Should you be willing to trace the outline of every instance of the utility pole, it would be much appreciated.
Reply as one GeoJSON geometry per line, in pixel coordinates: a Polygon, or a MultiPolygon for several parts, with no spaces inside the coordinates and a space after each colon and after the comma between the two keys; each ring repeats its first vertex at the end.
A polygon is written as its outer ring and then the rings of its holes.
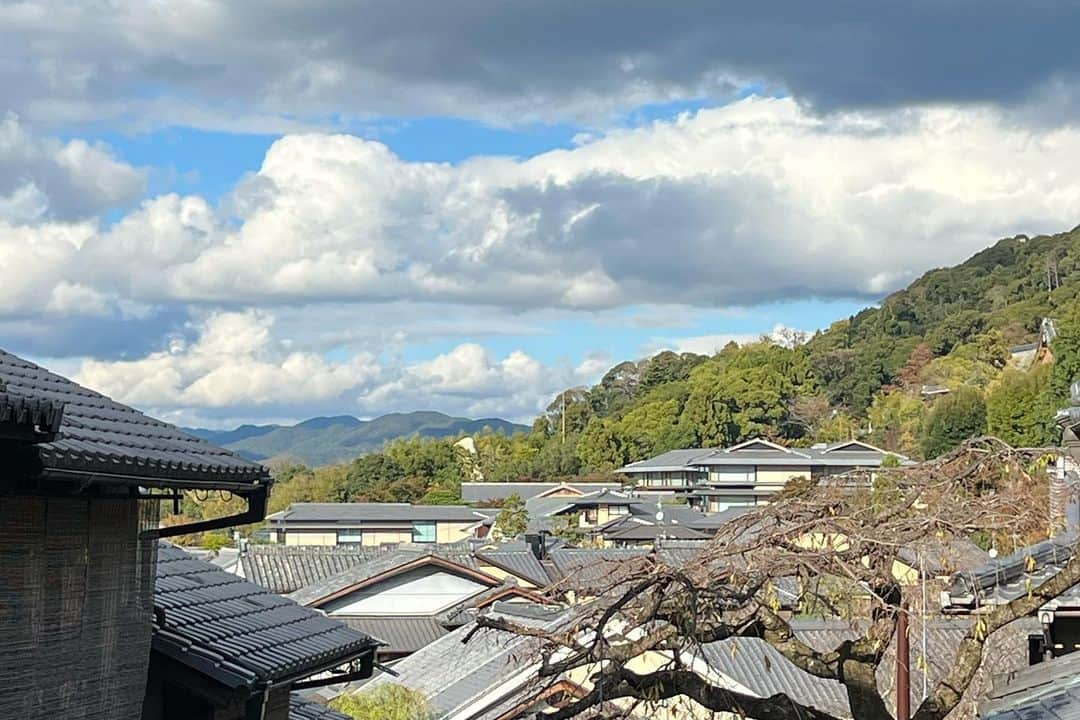
{"type": "Polygon", "coordinates": [[[564,391],[561,396],[561,442],[565,445],[566,425],[566,391],[564,391]]]}
{"type": "Polygon", "coordinates": [[[910,720],[910,656],[908,632],[908,609],[907,604],[903,603],[900,608],[897,624],[896,661],[896,720],[910,720]]]}

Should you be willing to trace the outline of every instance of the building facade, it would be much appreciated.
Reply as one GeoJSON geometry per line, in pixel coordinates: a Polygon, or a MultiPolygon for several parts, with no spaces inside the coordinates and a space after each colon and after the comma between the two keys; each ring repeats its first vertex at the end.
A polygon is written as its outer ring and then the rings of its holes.
{"type": "Polygon", "coordinates": [[[401,543],[441,544],[454,543],[484,535],[489,519],[486,515],[462,506],[412,505],[405,503],[294,503],[286,510],[266,516],[272,540],[291,546],[333,546],[352,545],[373,547],[401,543]]]}
{"type": "Polygon", "coordinates": [[[879,468],[891,454],[901,463],[907,459],[860,441],[847,441],[804,448],[790,448],[762,439],[754,439],[728,448],[718,449],[685,449],[675,450],[625,466],[616,471],[627,476],[637,491],[664,491],[687,496],[691,503],[709,512],[721,512],[733,507],[753,506],[765,503],[791,480],[798,478],[817,479],[840,475],[854,470],[879,468]]]}

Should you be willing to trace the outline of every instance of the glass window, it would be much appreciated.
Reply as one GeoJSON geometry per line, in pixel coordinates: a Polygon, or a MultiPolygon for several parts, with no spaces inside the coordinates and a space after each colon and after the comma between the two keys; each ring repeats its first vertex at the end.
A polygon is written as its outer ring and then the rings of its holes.
{"type": "Polygon", "coordinates": [[[627,506],[619,505],[609,506],[609,514],[613,516],[628,514],[628,510],[627,506]]]}
{"type": "Polygon", "coordinates": [[[341,530],[337,532],[337,544],[358,544],[362,543],[362,532],[358,529],[349,529],[347,530],[341,530]]]}
{"type": "Polygon", "coordinates": [[[413,521],[412,528],[412,541],[415,543],[435,543],[437,538],[436,535],[436,521],[413,521]]]}

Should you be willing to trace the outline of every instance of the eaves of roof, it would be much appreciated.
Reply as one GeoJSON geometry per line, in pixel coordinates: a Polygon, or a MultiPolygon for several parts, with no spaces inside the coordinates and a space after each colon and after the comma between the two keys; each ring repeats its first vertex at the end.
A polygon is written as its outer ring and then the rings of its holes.
{"type": "Polygon", "coordinates": [[[0,413],[29,422],[52,437],[43,442],[18,445],[8,456],[8,474],[17,480],[39,480],[136,487],[166,487],[228,490],[243,493],[270,485],[271,479],[267,469],[193,436],[0,349],[0,381],[4,398],[0,403],[0,413]]]}

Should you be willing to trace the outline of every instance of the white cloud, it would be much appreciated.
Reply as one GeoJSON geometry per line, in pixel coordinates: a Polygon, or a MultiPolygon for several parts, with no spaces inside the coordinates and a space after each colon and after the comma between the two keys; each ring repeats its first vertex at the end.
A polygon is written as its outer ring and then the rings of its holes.
{"type": "Polygon", "coordinates": [[[776,343],[790,347],[805,341],[811,333],[777,323],[769,333],[727,333],[691,336],[662,338],[657,338],[642,350],[644,355],[651,355],[664,350],[671,350],[681,353],[686,352],[704,355],[714,355],[731,342],[742,345],[758,341],[765,337],[776,343]]]}
{"type": "Polygon", "coordinates": [[[77,381],[126,403],[147,408],[177,422],[200,423],[210,414],[226,417],[272,416],[301,418],[316,414],[350,412],[360,415],[429,408],[475,416],[496,414],[513,419],[530,419],[556,391],[579,378],[573,369],[546,366],[519,350],[497,359],[480,345],[464,343],[430,360],[408,364],[390,363],[372,353],[360,352],[336,361],[317,354],[290,350],[290,343],[274,335],[274,317],[260,311],[213,313],[194,328],[197,337],[191,342],[177,336],[166,349],[135,360],[83,360],[75,375],[77,381]]]}
{"type": "Polygon", "coordinates": [[[30,222],[49,216],[62,219],[85,218],[134,200],[144,191],[145,172],[117,160],[106,146],[76,139],[65,142],[33,134],[14,114],[9,113],[0,119],[0,220],[23,223],[30,222]]]}
{"type": "Polygon", "coordinates": [[[125,402],[149,407],[207,407],[284,405],[338,399],[346,391],[376,380],[379,370],[372,355],[359,355],[345,363],[331,363],[316,354],[286,351],[271,339],[272,317],[256,311],[211,314],[198,329],[198,339],[190,345],[178,337],[167,349],[137,360],[123,361],[85,360],[77,377],[78,381],[125,402]]]}
{"type": "MultiPolygon", "coordinates": [[[[165,196],[149,200],[115,226],[43,258],[32,285],[87,284],[104,293],[139,302],[266,303],[425,301],[523,308],[589,309],[643,304],[738,305],[812,297],[878,296],[909,281],[928,267],[957,261],[1000,236],[1071,228],[1080,207],[1080,180],[1060,170],[1080,161],[1080,130],[1068,127],[1029,132],[1010,124],[998,113],[985,109],[939,109],[872,114],[809,115],[791,100],[750,99],[645,128],[620,131],[575,149],[553,151],[525,161],[481,157],[457,166],[403,162],[381,144],[344,135],[290,135],[272,145],[259,172],[238,186],[224,216],[199,197],[165,196]]],[[[0,229],[0,257],[17,235],[0,229]]],[[[52,246],[57,229],[45,224],[40,242],[52,246]]]]}

